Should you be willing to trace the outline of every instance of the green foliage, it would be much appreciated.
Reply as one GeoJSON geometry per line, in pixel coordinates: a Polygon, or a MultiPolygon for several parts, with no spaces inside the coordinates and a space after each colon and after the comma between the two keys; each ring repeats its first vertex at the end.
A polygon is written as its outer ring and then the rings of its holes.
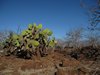
{"type": "Polygon", "coordinates": [[[13,40],[15,40],[19,39],[19,36],[17,34],[13,34],[12,37],[13,40]]]}
{"type": "MultiPolygon", "coordinates": [[[[46,47],[50,48],[48,47],[54,47],[56,43],[55,40],[55,38],[49,39],[50,35],[51,37],[53,33],[51,30],[47,29],[42,29],[42,24],[37,25],[35,24],[29,24],[28,27],[28,29],[22,31],[19,35],[17,34],[13,34],[7,39],[5,40],[8,41],[10,43],[11,47],[16,47],[21,49],[19,50],[23,50],[23,45],[24,47],[24,51],[28,51],[29,50],[30,52],[30,48],[34,50],[36,50],[36,48],[44,49],[40,51],[42,51],[47,48],[44,48],[46,47]]],[[[10,47],[9,45],[8,47],[10,47]]]]}
{"type": "Polygon", "coordinates": [[[27,35],[27,31],[25,30],[24,31],[23,30],[21,34],[22,36],[27,35]]]}
{"type": "Polygon", "coordinates": [[[52,40],[50,40],[49,45],[50,47],[54,47],[55,46],[57,42],[53,36],[52,40]]]}
{"type": "Polygon", "coordinates": [[[20,45],[19,41],[17,39],[14,43],[16,44],[13,44],[17,47],[21,46],[20,45]]]}
{"type": "Polygon", "coordinates": [[[39,38],[39,34],[36,34],[34,37],[34,39],[38,39],[39,38]]]}
{"type": "Polygon", "coordinates": [[[52,35],[52,31],[48,29],[45,29],[40,32],[41,36],[45,38],[46,39],[50,38],[48,37],[52,35]]]}
{"type": "Polygon", "coordinates": [[[0,47],[4,46],[3,45],[2,41],[1,43],[0,41],[0,47]]]}
{"type": "Polygon", "coordinates": [[[50,47],[53,47],[54,46],[54,42],[51,40],[49,44],[50,47]]]}
{"type": "Polygon", "coordinates": [[[36,23],[34,23],[33,26],[34,27],[36,28],[36,23]]]}
{"type": "Polygon", "coordinates": [[[32,30],[33,26],[32,24],[29,24],[28,27],[29,30],[32,30]]]}
{"type": "Polygon", "coordinates": [[[42,29],[42,24],[39,24],[37,27],[37,29],[42,29]]]}
{"type": "Polygon", "coordinates": [[[39,42],[35,40],[31,40],[30,43],[35,47],[39,46],[39,42]]]}

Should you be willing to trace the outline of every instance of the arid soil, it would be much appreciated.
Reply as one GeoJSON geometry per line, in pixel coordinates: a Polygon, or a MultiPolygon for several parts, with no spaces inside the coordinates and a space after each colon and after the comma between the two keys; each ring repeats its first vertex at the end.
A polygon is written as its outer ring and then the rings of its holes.
{"type": "Polygon", "coordinates": [[[40,57],[34,57],[31,59],[25,59],[17,58],[13,56],[0,56],[0,75],[100,75],[100,73],[96,74],[98,72],[100,72],[99,69],[100,67],[100,64],[97,65],[97,67],[99,67],[99,68],[94,69],[96,68],[94,67],[91,66],[94,64],[94,61],[89,61],[85,60],[87,61],[81,59],[81,61],[77,60],[74,60],[76,59],[69,57],[71,56],[64,56],[64,55],[57,52],[54,52],[54,53],[47,55],[49,56],[38,58],[40,57]],[[90,68],[92,67],[92,69],[90,68]]]}

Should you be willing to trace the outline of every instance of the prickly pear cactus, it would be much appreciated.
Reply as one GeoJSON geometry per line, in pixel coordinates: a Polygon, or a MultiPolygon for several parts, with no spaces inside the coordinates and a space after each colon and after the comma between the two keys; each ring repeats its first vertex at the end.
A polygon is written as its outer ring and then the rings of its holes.
{"type": "Polygon", "coordinates": [[[42,24],[36,25],[35,23],[33,24],[29,24],[27,29],[23,30],[20,34],[17,34],[13,33],[8,39],[5,43],[7,43],[7,41],[10,46],[6,46],[9,47],[15,47],[13,51],[14,52],[15,52],[19,53],[23,55],[24,50],[26,53],[29,52],[32,54],[35,50],[35,52],[40,52],[41,55],[45,54],[45,51],[44,50],[50,47],[54,47],[57,42],[56,42],[55,38],[50,39],[49,37],[52,36],[53,32],[51,30],[47,29],[42,29],[42,24]],[[40,51],[37,51],[38,50],[40,51]]]}

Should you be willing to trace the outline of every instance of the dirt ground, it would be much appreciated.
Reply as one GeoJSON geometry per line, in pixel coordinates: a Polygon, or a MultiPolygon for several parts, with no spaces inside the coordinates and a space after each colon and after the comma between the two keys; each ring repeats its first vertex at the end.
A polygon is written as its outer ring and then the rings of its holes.
{"type": "MultiPolygon", "coordinates": [[[[79,61],[74,59],[74,58],[69,57],[71,56],[64,56],[64,55],[57,52],[55,52],[45,57],[40,58],[34,57],[31,59],[25,59],[17,58],[13,56],[0,56],[0,75],[91,75],[93,74],[89,74],[93,72],[93,73],[95,72],[90,70],[92,70],[91,68],[92,66],[90,65],[94,63],[94,61],[87,61],[83,60],[79,61]]],[[[100,66],[100,64],[96,65],[99,66],[100,66]]],[[[96,73],[98,71],[97,69],[96,73]]],[[[95,74],[98,75],[100,74],[95,74]]]]}

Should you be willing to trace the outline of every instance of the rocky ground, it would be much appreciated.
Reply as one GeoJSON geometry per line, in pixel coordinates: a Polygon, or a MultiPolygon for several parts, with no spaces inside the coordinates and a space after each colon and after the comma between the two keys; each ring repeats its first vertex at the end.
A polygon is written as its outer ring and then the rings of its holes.
{"type": "Polygon", "coordinates": [[[98,62],[91,61],[85,60],[79,59],[81,60],[77,60],[73,58],[72,58],[69,56],[64,56],[63,54],[56,52],[53,53],[45,57],[40,58],[34,57],[31,59],[25,59],[17,58],[13,56],[0,56],[0,75],[100,75],[100,63],[98,62]]]}

